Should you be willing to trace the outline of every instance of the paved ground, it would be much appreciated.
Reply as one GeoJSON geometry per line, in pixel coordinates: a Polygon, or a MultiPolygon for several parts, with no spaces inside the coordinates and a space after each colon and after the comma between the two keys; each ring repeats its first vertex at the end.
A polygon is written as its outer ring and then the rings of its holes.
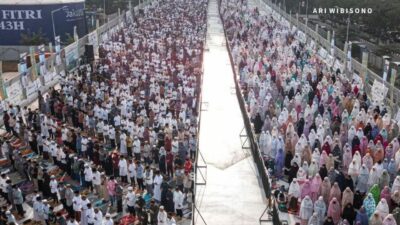
{"type": "MultiPolygon", "coordinates": [[[[241,149],[241,142],[239,135],[244,125],[235,92],[233,74],[227,50],[222,26],[218,13],[216,0],[210,0],[208,11],[208,23],[207,46],[209,50],[205,52],[204,59],[203,104],[203,111],[201,117],[200,140],[200,149],[208,165],[206,186],[198,186],[197,193],[197,206],[207,225],[253,225],[259,223],[259,218],[265,208],[264,198],[250,151],[241,149]]],[[[196,216],[196,224],[200,225],[204,224],[198,216],[196,216]]]]}

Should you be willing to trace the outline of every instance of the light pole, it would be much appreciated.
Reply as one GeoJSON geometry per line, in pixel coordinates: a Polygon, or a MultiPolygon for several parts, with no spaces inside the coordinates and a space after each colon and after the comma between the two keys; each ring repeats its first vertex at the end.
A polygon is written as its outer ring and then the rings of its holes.
{"type": "Polygon", "coordinates": [[[56,12],[67,8],[67,6],[64,6],[62,7],[51,11],[52,23],[53,29],[53,33],[54,43],[55,41],[56,34],[55,30],[54,17],[54,13],[56,12]]]}

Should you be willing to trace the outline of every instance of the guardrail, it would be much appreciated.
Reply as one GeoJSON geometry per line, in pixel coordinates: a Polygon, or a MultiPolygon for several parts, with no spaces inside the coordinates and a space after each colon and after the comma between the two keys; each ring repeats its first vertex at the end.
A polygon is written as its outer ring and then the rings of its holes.
{"type": "MultiPolygon", "coordinates": [[[[370,93],[374,79],[384,84],[388,89],[388,93],[385,99],[385,104],[391,107],[391,114],[393,115],[398,112],[400,103],[400,90],[394,86],[394,82],[388,82],[380,76],[370,69],[364,65],[353,58],[351,59],[352,66],[352,70],[351,75],[355,72],[361,76],[365,82],[364,86],[367,93],[370,93]]],[[[307,26],[301,21],[288,14],[283,10],[276,5],[270,0],[262,0],[265,4],[276,12],[281,16],[287,20],[291,25],[296,27],[312,39],[318,44],[327,50],[331,49],[331,43],[319,33],[307,26]]],[[[347,54],[341,49],[335,46],[334,49],[335,54],[334,57],[336,60],[340,60],[343,66],[347,59],[347,54]]],[[[395,74],[391,74],[391,76],[398,76],[395,74]]],[[[400,79],[397,77],[395,77],[395,79],[400,79]]],[[[351,80],[351,76],[349,77],[351,80]]]]}

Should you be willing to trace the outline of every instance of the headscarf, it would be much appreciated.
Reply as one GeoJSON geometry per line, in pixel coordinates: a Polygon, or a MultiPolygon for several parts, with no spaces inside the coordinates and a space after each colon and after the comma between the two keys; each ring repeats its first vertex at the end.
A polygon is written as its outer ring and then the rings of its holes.
{"type": "Polygon", "coordinates": [[[299,182],[298,184],[297,179],[293,179],[293,181],[291,183],[289,187],[288,194],[290,196],[298,198],[301,196],[301,192],[299,182]]]}
{"type": "Polygon", "coordinates": [[[387,171],[387,170],[384,169],[381,176],[379,178],[379,185],[380,189],[382,189],[386,186],[389,186],[390,181],[390,177],[387,171]]]}
{"type": "Polygon", "coordinates": [[[378,184],[375,184],[370,188],[369,193],[371,193],[372,194],[376,204],[380,201],[380,192],[381,192],[379,187],[378,184]]]}
{"type": "Polygon", "coordinates": [[[315,211],[313,214],[309,219],[307,225],[320,225],[320,221],[319,220],[318,215],[315,211]]]}
{"type": "Polygon", "coordinates": [[[382,221],[389,213],[389,207],[387,201],[386,203],[386,199],[382,198],[379,202],[376,208],[376,212],[378,212],[381,217],[382,221]]]}
{"type": "Polygon", "coordinates": [[[388,214],[384,219],[382,224],[385,225],[397,225],[397,223],[395,219],[392,214],[388,214]]]}
{"type": "Polygon", "coordinates": [[[349,204],[353,205],[354,198],[354,194],[353,193],[349,187],[347,187],[343,193],[342,200],[342,205],[343,209],[347,204],[351,203],[349,204]]]}
{"type": "Polygon", "coordinates": [[[342,218],[345,220],[347,220],[348,224],[353,224],[354,221],[356,217],[356,213],[354,209],[352,204],[350,203],[349,203],[344,206],[346,207],[343,207],[342,218]]]}
{"type": "Polygon", "coordinates": [[[382,225],[382,218],[380,216],[378,212],[375,212],[371,217],[369,221],[369,225],[382,225]]]}
{"type": "Polygon", "coordinates": [[[315,160],[313,159],[308,169],[308,173],[309,177],[313,177],[317,174],[318,170],[318,166],[315,160]]]}
{"type": "Polygon", "coordinates": [[[374,198],[372,194],[370,193],[369,192],[366,198],[365,198],[363,202],[363,206],[365,210],[368,217],[369,219],[375,211],[376,206],[374,198]]]}
{"type": "Polygon", "coordinates": [[[322,180],[319,174],[316,174],[313,178],[311,182],[311,199],[314,201],[316,201],[319,196],[319,192],[321,184],[322,184],[322,180]]]}
{"type": "Polygon", "coordinates": [[[367,166],[368,170],[372,170],[371,169],[373,166],[373,160],[370,154],[371,153],[365,153],[367,154],[363,157],[362,162],[364,164],[367,166]]]}
{"type": "Polygon", "coordinates": [[[325,203],[327,205],[329,201],[330,197],[331,183],[328,178],[329,177],[325,177],[321,185],[320,190],[320,196],[322,196],[325,203]]]}
{"type": "Polygon", "coordinates": [[[283,175],[282,172],[284,165],[284,153],[282,148],[280,148],[277,152],[276,156],[275,157],[275,174],[278,178],[279,177],[283,175]]]}
{"type": "Polygon", "coordinates": [[[392,195],[391,193],[391,198],[394,203],[398,205],[400,205],[400,191],[398,191],[396,190],[392,195]]]}
{"type": "Polygon", "coordinates": [[[368,169],[364,163],[361,167],[357,182],[356,190],[358,190],[362,193],[366,193],[368,190],[367,186],[369,178],[369,173],[368,169]]]}
{"type": "Polygon", "coordinates": [[[313,203],[310,197],[307,195],[302,201],[301,203],[299,215],[302,220],[307,220],[312,216],[313,212],[313,203]]]}
{"type": "Polygon", "coordinates": [[[356,217],[356,224],[359,223],[359,225],[368,225],[368,219],[369,221],[368,215],[367,215],[365,210],[364,207],[361,207],[360,210],[358,210],[356,217]]]}
{"type": "Polygon", "coordinates": [[[315,200],[314,207],[314,212],[316,212],[318,217],[319,222],[322,223],[323,219],[324,221],[326,210],[326,205],[322,196],[320,196],[316,202],[315,200]]]}
{"type": "Polygon", "coordinates": [[[307,196],[311,196],[312,192],[311,187],[312,187],[310,179],[309,181],[307,178],[301,187],[301,197],[302,199],[306,197],[307,196]]]}
{"type": "Polygon", "coordinates": [[[390,188],[387,186],[385,186],[382,190],[380,194],[380,198],[382,198],[386,199],[386,201],[390,207],[391,201],[391,197],[390,188]]]}
{"type": "Polygon", "coordinates": [[[339,186],[337,182],[335,182],[330,191],[330,198],[328,199],[333,200],[331,199],[336,198],[339,202],[340,204],[341,198],[341,191],[339,186]]]}
{"type": "Polygon", "coordinates": [[[371,170],[369,175],[368,186],[370,189],[372,186],[372,185],[380,183],[379,182],[379,174],[377,169],[376,166],[373,166],[371,170]]]}
{"type": "Polygon", "coordinates": [[[392,194],[396,191],[400,191],[400,176],[396,176],[396,177],[392,185],[392,189],[391,190],[392,194]]]}
{"type": "Polygon", "coordinates": [[[341,209],[340,204],[336,198],[333,198],[330,202],[329,204],[327,216],[333,217],[332,218],[334,223],[337,224],[339,222],[341,214],[341,209]]]}

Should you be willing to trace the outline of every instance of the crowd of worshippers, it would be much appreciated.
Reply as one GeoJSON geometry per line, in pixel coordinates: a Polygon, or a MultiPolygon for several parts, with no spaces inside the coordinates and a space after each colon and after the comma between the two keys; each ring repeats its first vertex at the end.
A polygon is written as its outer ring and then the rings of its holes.
{"type": "MultiPolygon", "coordinates": [[[[33,220],[43,224],[78,224],[85,225],[114,224],[110,214],[117,213],[134,217],[135,224],[149,224],[168,225],[175,224],[175,218],[182,218],[184,206],[190,211],[193,198],[193,167],[197,146],[198,112],[202,66],[203,45],[206,29],[206,1],[163,0],[154,2],[134,17],[133,22],[121,28],[99,47],[100,58],[95,65],[84,65],[65,77],[60,89],[53,88],[46,94],[38,93],[39,108],[34,110],[13,105],[5,105],[3,119],[6,130],[25,142],[40,158],[34,159],[24,157],[7,141],[1,142],[1,156],[12,161],[13,168],[34,184],[33,220]],[[58,165],[61,175],[50,175],[44,164],[58,165]],[[62,204],[68,215],[54,212],[50,201],[62,204]],[[110,205],[105,213],[97,207],[103,201],[110,205]]],[[[24,217],[23,196],[18,186],[13,185],[7,174],[3,173],[0,178],[0,193],[10,205],[0,209],[0,224],[18,224],[12,212],[16,209],[19,215],[24,217]]]]}
{"type": "Polygon", "coordinates": [[[399,129],[398,122],[392,118],[384,104],[373,102],[363,90],[362,83],[345,77],[339,70],[334,70],[319,58],[312,43],[302,43],[294,31],[287,24],[276,19],[269,13],[262,15],[257,8],[249,8],[246,1],[223,1],[221,10],[233,60],[237,67],[248,111],[258,138],[259,147],[265,158],[266,165],[275,179],[289,182],[289,188],[283,186],[276,190],[275,195],[279,210],[297,215],[301,224],[316,225],[326,224],[389,225],[400,224],[400,176],[398,176],[400,160],[399,129]]]}

